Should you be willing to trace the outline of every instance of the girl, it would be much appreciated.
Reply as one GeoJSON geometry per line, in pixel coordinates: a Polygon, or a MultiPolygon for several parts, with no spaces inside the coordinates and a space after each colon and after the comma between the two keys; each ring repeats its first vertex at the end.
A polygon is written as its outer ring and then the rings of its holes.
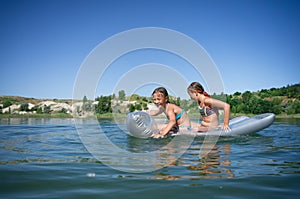
{"type": "Polygon", "coordinates": [[[166,115],[169,120],[169,123],[161,129],[160,128],[160,133],[158,134],[153,135],[152,137],[157,138],[163,137],[168,134],[175,133],[178,131],[179,127],[186,127],[188,131],[189,130],[191,125],[190,120],[185,110],[178,106],[169,102],[169,99],[167,90],[163,87],[159,87],[154,90],[152,94],[153,99],[154,103],[158,108],[158,110],[156,111],[149,111],[149,114],[154,116],[163,113],[166,115]]]}
{"type": "Polygon", "coordinates": [[[192,83],[191,83],[187,90],[187,91],[191,98],[197,102],[199,106],[199,111],[202,117],[202,121],[200,125],[199,124],[197,128],[198,132],[205,132],[209,131],[209,128],[218,128],[219,123],[218,118],[218,116],[216,108],[222,108],[224,111],[224,123],[222,127],[222,129],[226,132],[230,130],[229,125],[228,127],[229,122],[230,112],[230,106],[229,104],[219,100],[211,98],[210,97],[204,90],[203,86],[199,83],[198,82],[194,82],[192,83]]]}

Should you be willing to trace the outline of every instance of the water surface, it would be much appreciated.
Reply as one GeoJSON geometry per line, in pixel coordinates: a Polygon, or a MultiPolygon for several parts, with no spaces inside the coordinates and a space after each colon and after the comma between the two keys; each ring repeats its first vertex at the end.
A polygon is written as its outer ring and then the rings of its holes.
{"type": "MultiPolygon", "coordinates": [[[[300,193],[300,119],[278,119],[269,127],[259,132],[246,136],[220,138],[209,153],[204,157],[199,158],[199,151],[204,138],[196,138],[182,156],[178,159],[171,154],[179,147],[169,149],[171,155],[157,158],[166,160],[167,165],[160,169],[144,173],[129,173],[111,168],[107,163],[123,165],[123,167],[136,168],[132,164],[123,164],[127,157],[122,154],[114,154],[120,162],[115,162],[107,152],[104,158],[106,163],[101,162],[90,153],[82,142],[72,119],[24,118],[0,118],[0,198],[156,198],[249,198],[297,198],[300,193]]],[[[152,152],[158,150],[170,142],[172,138],[156,140],[152,139],[139,139],[128,136],[112,120],[99,120],[100,125],[110,141],[120,148],[129,152],[138,153],[152,152]]],[[[95,130],[95,135],[97,134],[96,125],[92,124],[88,127],[95,130]]],[[[154,162],[142,162],[141,165],[149,166],[154,162]]],[[[89,120],[83,120],[84,124],[89,124],[89,120]]],[[[157,160],[158,168],[162,163],[157,160]]],[[[96,135],[94,140],[97,144],[96,135]]]]}

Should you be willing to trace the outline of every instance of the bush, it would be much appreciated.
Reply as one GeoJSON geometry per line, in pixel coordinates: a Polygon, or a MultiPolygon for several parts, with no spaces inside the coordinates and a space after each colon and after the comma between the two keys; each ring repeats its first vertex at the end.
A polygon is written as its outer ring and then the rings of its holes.
{"type": "Polygon", "coordinates": [[[129,107],[129,112],[134,112],[136,110],[134,105],[132,104],[130,104],[129,107]]]}
{"type": "Polygon", "coordinates": [[[67,114],[67,110],[64,108],[63,108],[57,113],[60,113],[67,114]]]}
{"type": "Polygon", "coordinates": [[[22,103],[20,106],[20,111],[29,111],[29,107],[28,103],[22,103]]]}
{"type": "Polygon", "coordinates": [[[40,107],[36,107],[36,113],[38,114],[42,114],[43,112],[42,108],[40,107]]]}
{"type": "Polygon", "coordinates": [[[140,104],[136,104],[135,109],[141,111],[142,110],[142,106],[140,104]]]}
{"type": "Polygon", "coordinates": [[[95,99],[98,101],[98,105],[96,109],[96,112],[97,114],[112,113],[111,100],[111,96],[102,96],[95,99]]]}
{"type": "Polygon", "coordinates": [[[4,108],[8,107],[12,105],[12,102],[9,100],[5,100],[3,103],[3,108],[4,108]]]}
{"type": "Polygon", "coordinates": [[[44,108],[43,113],[48,114],[52,113],[51,112],[51,110],[50,106],[46,106],[45,104],[44,108]]]}

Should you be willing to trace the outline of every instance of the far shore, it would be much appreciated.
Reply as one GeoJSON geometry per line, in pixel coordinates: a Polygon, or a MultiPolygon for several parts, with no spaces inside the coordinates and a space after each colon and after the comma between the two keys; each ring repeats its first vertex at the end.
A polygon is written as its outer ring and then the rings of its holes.
{"type": "MultiPolygon", "coordinates": [[[[0,114],[0,118],[73,118],[73,116],[69,114],[61,113],[57,113],[55,114],[0,114]]],[[[126,117],[126,114],[119,114],[108,113],[104,114],[99,114],[86,117],[83,118],[95,118],[102,119],[119,118],[126,117]]],[[[291,115],[283,114],[275,115],[277,116],[275,117],[279,119],[292,118],[300,118],[300,114],[289,114],[291,115]]],[[[253,114],[233,113],[232,115],[231,113],[231,118],[234,118],[240,116],[245,116],[252,117],[255,115],[253,114]]],[[[197,119],[200,117],[199,115],[191,114],[188,116],[192,119],[197,119]]]]}

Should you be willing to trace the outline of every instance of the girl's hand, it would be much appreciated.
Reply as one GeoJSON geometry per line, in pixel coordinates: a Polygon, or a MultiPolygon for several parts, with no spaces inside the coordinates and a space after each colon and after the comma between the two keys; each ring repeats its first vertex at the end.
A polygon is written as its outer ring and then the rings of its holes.
{"type": "Polygon", "coordinates": [[[231,130],[229,126],[227,125],[223,125],[222,128],[222,130],[226,131],[224,132],[229,132],[231,130]]]}

